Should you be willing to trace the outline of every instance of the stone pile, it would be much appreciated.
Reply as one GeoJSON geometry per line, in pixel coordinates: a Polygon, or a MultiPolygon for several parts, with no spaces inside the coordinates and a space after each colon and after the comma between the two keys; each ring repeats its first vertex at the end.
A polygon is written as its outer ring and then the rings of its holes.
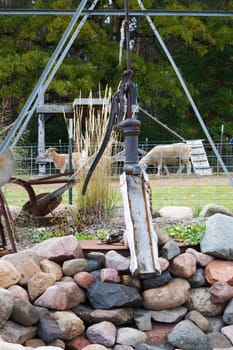
{"type": "Polygon", "coordinates": [[[172,350],[176,349],[193,350],[233,349],[233,217],[222,214],[214,214],[206,220],[206,232],[201,241],[199,250],[190,247],[181,252],[179,244],[164,235],[160,241],[160,256],[161,276],[132,276],[129,271],[130,257],[125,257],[113,250],[106,253],[92,252],[84,256],[80,242],[73,236],[49,239],[27,250],[5,256],[0,259],[0,350],[43,349],[53,350],[57,349],[76,350],[103,350],[107,349],[122,350],[172,350]]]}

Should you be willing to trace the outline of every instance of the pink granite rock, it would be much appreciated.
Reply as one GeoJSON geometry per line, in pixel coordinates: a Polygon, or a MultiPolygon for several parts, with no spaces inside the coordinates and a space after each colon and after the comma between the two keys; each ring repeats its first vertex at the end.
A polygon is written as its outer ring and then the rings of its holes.
{"type": "Polygon", "coordinates": [[[215,282],[209,289],[209,291],[211,295],[211,302],[214,303],[223,303],[229,300],[233,297],[233,287],[231,286],[226,282],[222,281],[217,281],[219,282],[215,282]]]}
{"type": "Polygon", "coordinates": [[[78,336],[66,344],[66,350],[81,350],[91,344],[89,340],[83,335],[80,335],[78,336]]]}
{"type": "Polygon", "coordinates": [[[102,282],[119,283],[121,280],[119,274],[117,270],[113,268],[104,268],[100,270],[102,271],[101,272],[100,277],[102,282]]]}
{"type": "Polygon", "coordinates": [[[35,300],[34,304],[37,306],[45,307],[49,309],[58,310],[67,310],[77,305],[85,300],[84,292],[73,282],[69,282],[65,281],[66,282],[58,282],[54,285],[46,290],[39,298],[35,300]]]}
{"type": "Polygon", "coordinates": [[[173,274],[174,276],[184,278],[188,278],[195,274],[196,272],[196,260],[194,256],[188,253],[183,253],[173,259],[169,267],[169,272],[173,274]]]}
{"type": "Polygon", "coordinates": [[[167,335],[170,331],[174,328],[175,324],[155,324],[152,326],[152,330],[148,331],[145,332],[147,336],[147,344],[151,344],[152,345],[154,344],[163,345],[168,342],[167,335]]]}
{"type": "Polygon", "coordinates": [[[76,273],[73,277],[74,281],[81,287],[85,289],[89,288],[91,284],[95,281],[95,277],[91,274],[88,272],[84,271],[76,273]]]}
{"type": "Polygon", "coordinates": [[[116,328],[114,324],[108,321],[103,321],[98,323],[97,323],[90,326],[86,329],[86,335],[88,339],[91,343],[99,344],[107,347],[110,348],[115,344],[116,338],[116,328]]]}
{"type": "Polygon", "coordinates": [[[56,238],[58,237],[51,238],[38,244],[32,248],[30,249],[34,252],[41,257],[41,258],[50,260],[61,263],[62,262],[68,259],[80,258],[84,257],[80,243],[74,236],[70,235],[71,236],[67,236],[56,238]]]}
{"type": "Polygon", "coordinates": [[[204,267],[210,263],[210,262],[214,260],[214,258],[212,256],[199,252],[196,250],[192,248],[188,248],[186,251],[186,253],[189,253],[193,255],[196,259],[197,265],[203,267],[204,267]]]}
{"type": "Polygon", "coordinates": [[[160,257],[158,258],[161,271],[161,273],[167,270],[169,266],[169,261],[167,259],[160,257]]]}

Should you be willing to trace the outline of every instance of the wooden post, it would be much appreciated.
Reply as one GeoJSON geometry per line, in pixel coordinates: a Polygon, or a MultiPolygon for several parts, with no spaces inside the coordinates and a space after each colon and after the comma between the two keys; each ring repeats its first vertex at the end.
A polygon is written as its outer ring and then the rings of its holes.
{"type": "MultiPolygon", "coordinates": [[[[68,131],[69,135],[69,159],[68,170],[70,174],[72,171],[72,158],[73,140],[73,119],[71,118],[69,118],[69,127],[68,131]]],[[[72,191],[72,187],[70,187],[68,191],[69,191],[69,204],[72,204],[72,195],[73,195],[72,191]]]]}
{"type": "Polygon", "coordinates": [[[46,175],[46,162],[44,154],[45,152],[45,118],[44,114],[39,114],[38,119],[38,156],[36,162],[38,163],[39,169],[39,175],[43,176],[46,175]]]}

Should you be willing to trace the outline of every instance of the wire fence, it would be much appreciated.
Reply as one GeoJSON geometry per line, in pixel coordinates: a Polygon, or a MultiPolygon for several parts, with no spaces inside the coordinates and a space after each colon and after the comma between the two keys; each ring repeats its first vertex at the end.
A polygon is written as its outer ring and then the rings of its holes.
{"type": "MultiPolygon", "coordinates": [[[[29,146],[19,146],[14,148],[15,157],[17,165],[16,170],[16,175],[26,175],[30,176],[35,175],[39,175],[38,150],[36,145],[31,145],[29,146]]],[[[233,145],[226,143],[214,143],[225,164],[229,172],[233,172],[233,145]]],[[[210,166],[214,175],[224,172],[222,169],[213,150],[208,142],[203,142],[203,144],[208,160],[210,166]]],[[[155,143],[140,143],[138,148],[146,153],[155,146],[159,144],[169,144],[165,142],[155,143]]],[[[69,144],[51,144],[48,146],[56,148],[58,153],[68,153],[69,144]]],[[[60,173],[54,166],[53,162],[47,159],[46,166],[46,174],[60,173]]],[[[119,162],[112,165],[113,173],[121,173],[123,169],[123,162],[119,162]]],[[[174,166],[169,166],[169,173],[175,173],[178,167],[173,165],[174,166]]],[[[151,166],[147,169],[148,173],[156,173],[156,169],[155,166],[151,166]]],[[[143,155],[139,155],[140,158],[143,155]]]]}
{"type": "MultiPolygon", "coordinates": [[[[202,176],[195,174],[192,168],[192,175],[187,175],[184,170],[180,175],[176,174],[178,167],[177,165],[169,166],[170,175],[166,175],[156,176],[156,168],[152,165],[147,169],[153,194],[153,208],[158,209],[166,205],[175,205],[184,206],[188,205],[198,212],[205,204],[212,203],[222,205],[233,212],[233,187],[230,183],[218,161],[216,156],[208,142],[203,142],[203,144],[212,173],[210,176],[202,176]]],[[[17,165],[16,172],[16,177],[35,177],[39,175],[38,152],[37,145],[29,145],[31,146],[17,147],[14,150],[17,165]]],[[[228,171],[232,177],[233,171],[233,146],[227,143],[220,143],[216,142],[215,145],[228,171]]],[[[118,181],[119,174],[123,172],[123,161],[112,164],[112,172],[114,185],[116,188],[116,181],[118,181]]],[[[54,166],[53,162],[49,161],[45,164],[46,170],[46,175],[55,174],[60,172],[54,166]]],[[[156,145],[161,144],[166,144],[166,142],[156,143],[139,143],[139,149],[147,152],[156,145]]],[[[53,144],[48,147],[56,147],[59,153],[68,153],[68,144],[53,144]]],[[[64,198],[68,198],[67,193],[64,198]]]]}

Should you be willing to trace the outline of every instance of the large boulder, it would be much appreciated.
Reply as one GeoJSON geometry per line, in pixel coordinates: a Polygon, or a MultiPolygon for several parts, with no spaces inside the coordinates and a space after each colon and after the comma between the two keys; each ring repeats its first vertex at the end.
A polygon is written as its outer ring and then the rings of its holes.
{"type": "Polygon", "coordinates": [[[201,252],[208,254],[212,256],[220,258],[220,259],[233,260],[233,217],[221,214],[215,214],[209,218],[206,222],[206,231],[201,240],[200,243],[201,252]]]}
{"type": "Polygon", "coordinates": [[[30,250],[36,253],[42,259],[46,259],[61,263],[66,260],[78,258],[82,258],[84,257],[80,243],[74,236],[70,235],[68,236],[51,238],[36,245],[32,248],[30,250]]]}

